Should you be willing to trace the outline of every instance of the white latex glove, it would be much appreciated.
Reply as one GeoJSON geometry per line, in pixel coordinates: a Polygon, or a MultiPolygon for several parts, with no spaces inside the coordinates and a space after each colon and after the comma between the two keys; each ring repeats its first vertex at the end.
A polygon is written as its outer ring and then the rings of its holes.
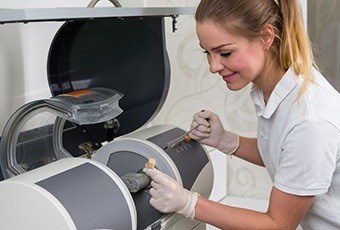
{"type": "Polygon", "coordinates": [[[210,111],[201,111],[193,115],[193,119],[190,130],[191,129],[199,124],[198,129],[194,130],[189,134],[190,138],[198,141],[203,144],[213,147],[228,155],[233,155],[239,146],[239,139],[238,135],[231,132],[225,130],[218,116],[210,111]]]}
{"type": "Polygon", "coordinates": [[[195,206],[197,202],[198,197],[198,193],[193,193],[182,187],[179,183],[169,176],[156,169],[144,168],[143,170],[152,180],[151,185],[152,187],[149,192],[151,196],[150,203],[154,208],[163,213],[176,212],[183,215],[188,218],[193,219],[195,215],[195,206]]]}

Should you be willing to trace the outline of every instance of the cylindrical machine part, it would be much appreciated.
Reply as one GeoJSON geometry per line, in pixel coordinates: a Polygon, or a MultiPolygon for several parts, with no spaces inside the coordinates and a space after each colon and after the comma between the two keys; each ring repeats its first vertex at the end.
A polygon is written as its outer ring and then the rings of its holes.
{"type": "Polygon", "coordinates": [[[135,193],[145,188],[150,185],[151,180],[150,179],[146,174],[142,173],[128,173],[121,177],[124,182],[128,188],[131,193],[135,193]]]}

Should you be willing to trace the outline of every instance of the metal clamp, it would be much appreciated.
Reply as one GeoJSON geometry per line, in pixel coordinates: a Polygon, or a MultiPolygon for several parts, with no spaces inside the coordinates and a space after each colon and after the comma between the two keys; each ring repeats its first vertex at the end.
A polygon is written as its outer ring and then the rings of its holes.
{"type": "Polygon", "coordinates": [[[91,159],[94,152],[93,145],[91,142],[88,141],[86,142],[81,143],[78,147],[79,150],[83,150],[85,153],[85,155],[84,156],[89,159],[91,159]]]}

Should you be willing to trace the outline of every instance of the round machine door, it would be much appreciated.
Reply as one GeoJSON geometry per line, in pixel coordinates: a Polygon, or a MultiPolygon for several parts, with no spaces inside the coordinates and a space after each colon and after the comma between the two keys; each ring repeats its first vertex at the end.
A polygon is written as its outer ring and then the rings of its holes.
{"type": "MultiPolygon", "coordinates": [[[[101,148],[94,154],[93,159],[107,166],[123,179],[126,175],[137,174],[141,172],[149,158],[154,158],[156,161],[156,168],[170,176],[182,184],[182,181],[178,170],[176,166],[169,156],[160,148],[154,144],[148,141],[131,138],[120,138],[108,143],[101,148]]],[[[161,213],[152,207],[149,202],[150,198],[149,190],[150,186],[146,186],[146,187],[136,192],[130,190],[133,199],[137,210],[137,229],[144,229],[155,224],[158,220],[162,219],[163,213],[161,213]]]]}
{"type": "Polygon", "coordinates": [[[38,100],[26,104],[18,109],[10,118],[5,127],[1,138],[0,151],[0,162],[3,175],[5,179],[31,170],[63,158],[71,157],[71,154],[59,147],[57,143],[61,134],[59,128],[64,124],[63,120],[58,115],[57,111],[49,107],[44,100],[38,100]]]}

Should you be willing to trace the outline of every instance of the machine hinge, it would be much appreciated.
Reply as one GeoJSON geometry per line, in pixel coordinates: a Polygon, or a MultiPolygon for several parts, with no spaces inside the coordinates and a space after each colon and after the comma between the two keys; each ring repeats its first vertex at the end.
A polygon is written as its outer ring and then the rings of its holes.
{"type": "Polygon", "coordinates": [[[173,15],[171,16],[172,18],[172,32],[175,33],[177,29],[176,25],[177,23],[177,19],[178,15],[173,15]]]}

